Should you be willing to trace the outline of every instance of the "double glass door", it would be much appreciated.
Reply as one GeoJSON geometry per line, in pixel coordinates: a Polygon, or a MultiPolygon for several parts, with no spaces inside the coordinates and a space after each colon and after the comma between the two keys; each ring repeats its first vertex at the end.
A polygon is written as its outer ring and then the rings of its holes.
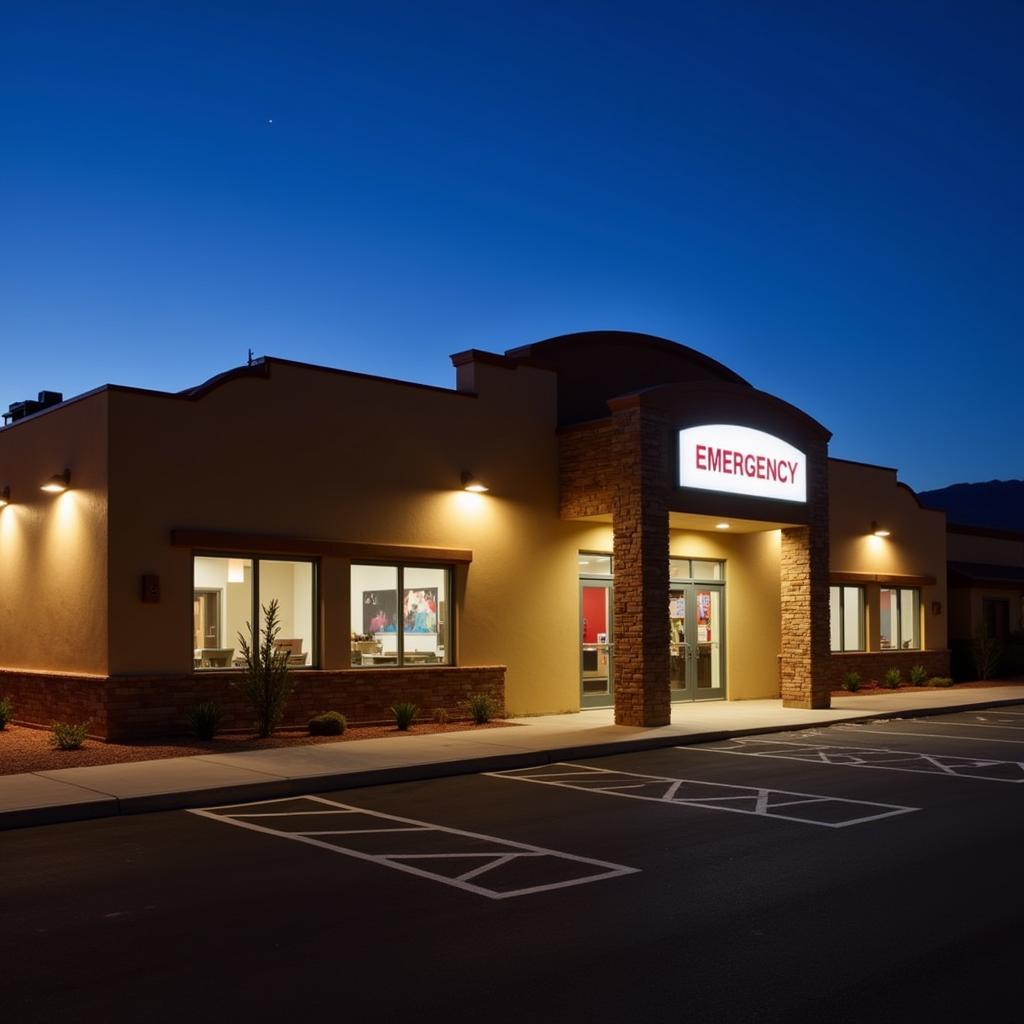
{"type": "Polygon", "coordinates": [[[671,697],[672,701],[723,699],[725,695],[724,676],[723,641],[724,611],[723,590],[721,586],[692,583],[672,583],[669,596],[670,654],[670,675],[671,697]]]}
{"type": "Polygon", "coordinates": [[[586,708],[613,706],[614,701],[614,689],[613,588],[611,580],[580,580],[581,690],[581,707],[586,708]]]}

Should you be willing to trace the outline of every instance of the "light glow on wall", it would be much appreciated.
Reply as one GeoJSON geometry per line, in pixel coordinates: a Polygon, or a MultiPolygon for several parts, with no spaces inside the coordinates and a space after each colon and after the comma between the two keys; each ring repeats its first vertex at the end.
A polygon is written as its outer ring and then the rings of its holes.
{"type": "Polygon", "coordinates": [[[765,432],[744,426],[725,424],[709,424],[679,430],[679,485],[690,488],[796,502],[806,502],[806,455],[789,443],[765,432]]]}

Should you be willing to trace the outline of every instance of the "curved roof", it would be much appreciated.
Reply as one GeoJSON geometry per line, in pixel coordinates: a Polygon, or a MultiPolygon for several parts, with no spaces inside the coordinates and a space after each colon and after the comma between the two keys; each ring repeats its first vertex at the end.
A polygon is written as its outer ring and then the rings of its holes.
{"type": "Polygon", "coordinates": [[[607,401],[613,397],[667,383],[689,383],[715,381],[750,386],[747,381],[718,361],[689,347],[657,336],[629,331],[601,330],[566,334],[505,351],[505,357],[515,363],[554,371],[558,377],[559,421],[564,424],[608,416],[607,401]]]}

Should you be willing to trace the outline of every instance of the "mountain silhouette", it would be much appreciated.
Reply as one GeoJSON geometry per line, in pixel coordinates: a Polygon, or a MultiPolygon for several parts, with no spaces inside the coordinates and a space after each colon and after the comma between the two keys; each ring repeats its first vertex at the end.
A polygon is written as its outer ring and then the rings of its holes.
{"type": "Polygon", "coordinates": [[[917,492],[922,505],[946,511],[948,522],[959,524],[1024,532],[1024,480],[994,480],[980,483],[960,483],[936,490],[917,492]]]}

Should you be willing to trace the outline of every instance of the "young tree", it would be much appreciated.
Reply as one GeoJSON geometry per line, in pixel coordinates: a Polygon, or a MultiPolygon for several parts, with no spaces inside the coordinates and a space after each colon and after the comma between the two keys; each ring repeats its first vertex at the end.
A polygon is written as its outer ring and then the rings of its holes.
{"type": "Polygon", "coordinates": [[[280,722],[294,683],[289,674],[289,651],[276,647],[275,641],[280,630],[277,599],[273,599],[263,610],[265,624],[258,636],[253,624],[246,623],[251,642],[242,634],[238,634],[239,647],[245,663],[245,671],[238,684],[254,715],[254,724],[259,737],[270,737],[280,722]]]}

